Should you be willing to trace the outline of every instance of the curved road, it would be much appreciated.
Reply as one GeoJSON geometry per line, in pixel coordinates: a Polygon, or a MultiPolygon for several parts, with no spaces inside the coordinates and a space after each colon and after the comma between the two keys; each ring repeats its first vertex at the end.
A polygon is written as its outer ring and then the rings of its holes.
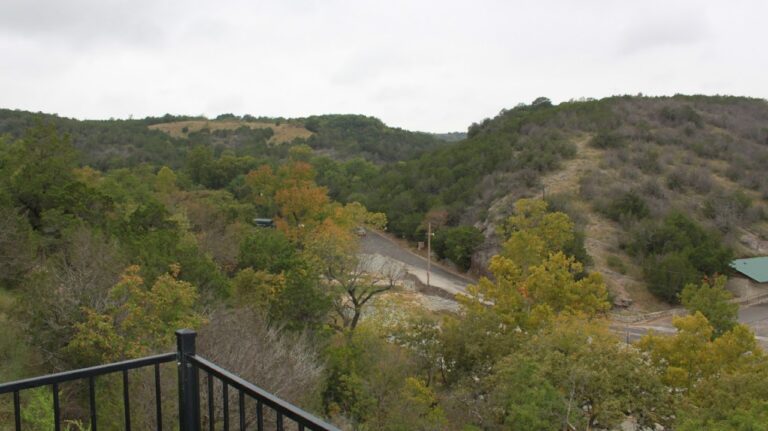
{"type": "MultiPolygon", "coordinates": [[[[629,341],[635,341],[646,335],[649,331],[653,331],[658,334],[672,334],[676,333],[676,329],[672,324],[672,317],[666,317],[646,322],[641,322],[630,324],[625,324],[618,322],[611,323],[611,329],[625,337],[629,341]]],[[[747,325],[754,332],[756,340],[765,348],[768,348],[768,303],[739,307],[737,322],[747,325]]]]}
{"type": "MultiPolygon", "coordinates": [[[[404,248],[381,233],[366,228],[367,234],[361,238],[361,252],[367,254],[378,254],[406,264],[407,272],[413,275],[426,285],[427,263],[426,259],[404,248]]],[[[459,275],[432,262],[430,278],[430,285],[445,291],[453,295],[460,293],[466,293],[466,288],[468,284],[476,283],[471,278],[459,275]]]]}
{"type": "MultiPolygon", "coordinates": [[[[361,238],[361,252],[367,254],[378,254],[403,263],[409,273],[417,277],[426,286],[426,277],[427,263],[426,259],[412,252],[379,232],[367,230],[367,235],[361,238]]],[[[754,332],[757,339],[764,347],[768,348],[768,303],[764,303],[739,308],[738,321],[750,327],[754,332]]],[[[674,334],[676,330],[671,323],[671,317],[645,322],[639,322],[632,324],[625,324],[618,322],[613,322],[610,327],[616,332],[626,337],[628,341],[635,341],[652,330],[658,333],[674,334]]],[[[453,295],[466,292],[467,285],[477,282],[468,277],[457,274],[433,263],[431,267],[430,285],[453,295]]]]}

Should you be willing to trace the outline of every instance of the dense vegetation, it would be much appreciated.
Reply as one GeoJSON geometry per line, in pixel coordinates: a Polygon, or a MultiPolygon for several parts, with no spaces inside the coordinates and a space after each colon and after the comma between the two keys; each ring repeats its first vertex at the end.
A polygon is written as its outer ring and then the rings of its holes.
{"type": "Polygon", "coordinates": [[[434,252],[441,258],[447,259],[454,263],[464,270],[468,270],[471,264],[471,260],[472,254],[475,248],[482,244],[484,238],[481,232],[475,228],[468,226],[461,226],[457,227],[449,227],[439,230],[435,235],[433,241],[434,252]]]}
{"type": "Polygon", "coordinates": [[[382,122],[375,118],[356,115],[326,115],[309,117],[304,120],[304,126],[315,134],[306,141],[313,148],[319,150],[329,150],[337,158],[361,157],[374,162],[393,162],[411,159],[429,150],[435,149],[442,144],[442,140],[432,135],[425,133],[412,132],[401,129],[388,127],[382,122]]]}
{"type": "MultiPolygon", "coordinates": [[[[544,195],[552,202],[564,202],[583,229],[591,212],[605,225],[616,224],[619,232],[607,247],[611,255],[627,253],[637,267],[646,269],[634,275],[648,283],[660,298],[673,303],[684,285],[703,273],[725,272],[729,251],[720,250],[718,263],[695,261],[702,256],[691,253],[686,244],[669,242],[663,252],[627,247],[629,241],[651,231],[649,220],[660,220],[677,211],[688,215],[691,232],[703,234],[710,243],[724,243],[743,256],[758,252],[741,242],[744,235],[768,239],[767,214],[764,202],[768,189],[761,167],[768,161],[768,104],[764,100],[728,97],[679,96],[663,98],[624,97],[575,101],[554,106],[544,98],[502,112],[496,117],[471,126],[466,140],[430,151],[415,159],[366,170],[359,163],[348,177],[342,166],[339,175],[321,177],[337,199],[359,201],[373,209],[387,214],[390,231],[415,241],[425,239],[426,223],[438,219],[438,224],[450,227],[473,225],[482,228],[487,247],[498,250],[498,228],[511,211],[511,203],[519,198],[544,195]],[[554,193],[544,188],[542,180],[546,175],[554,175],[576,157],[585,168],[578,176],[563,177],[564,184],[554,183],[554,193]],[[684,276],[659,278],[661,269],[651,271],[659,258],[662,267],[678,266],[684,276]],[[344,182],[334,178],[354,178],[354,182],[344,182]]],[[[483,271],[492,252],[475,259],[475,269],[483,271]]]]}
{"type": "Polygon", "coordinates": [[[14,138],[21,138],[28,129],[42,122],[55,125],[59,132],[69,134],[72,138],[74,146],[82,152],[85,161],[88,165],[98,169],[105,169],[135,165],[141,163],[166,164],[176,167],[185,156],[187,144],[177,139],[172,138],[161,132],[148,129],[148,125],[164,121],[186,119],[185,117],[176,117],[150,118],[138,120],[81,121],[40,113],[34,114],[28,112],[3,109],[0,112],[0,135],[7,134],[14,138]]]}
{"type": "Polygon", "coordinates": [[[648,221],[635,227],[635,233],[629,248],[631,253],[638,255],[644,260],[644,270],[651,292],[672,303],[678,302],[680,293],[685,285],[699,280],[708,275],[725,273],[733,257],[730,249],[723,245],[718,233],[706,231],[689,218],[680,213],[670,213],[666,218],[659,222],[648,221]]]}
{"type": "MultiPolygon", "coordinates": [[[[760,183],[741,176],[726,184],[713,180],[706,194],[697,172],[727,172],[737,161],[724,156],[727,165],[704,169],[674,169],[661,152],[645,154],[662,139],[690,127],[698,141],[720,132],[760,159],[766,135],[752,120],[736,124],[736,114],[724,114],[717,132],[712,132],[715,104],[761,119],[761,101],[675,97],[667,100],[619,98],[552,105],[544,98],[470,127],[466,141],[433,145],[423,137],[385,129],[365,117],[317,117],[313,137],[279,145],[270,144],[270,129],[199,130],[178,138],[146,127],[176,118],[85,122],[11,111],[2,112],[5,135],[0,141],[0,326],[0,381],[171,350],[173,330],[183,326],[199,329],[201,353],[273,392],[348,429],[418,430],[616,428],[626,421],[678,429],[760,429],[768,419],[768,358],[748,328],[739,324],[720,273],[732,254],[722,239],[750,221],[761,220],[760,183]],[[467,267],[483,235],[468,223],[489,219],[500,244],[483,277],[459,300],[461,313],[435,313],[406,300],[398,285],[403,268],[357,254],[358,226],[387,227],[399,234],[422,240],[426,222],[435,227],[434,250],[460,267],[467,267]],[[664,298],[682,303],[691,313],[675,320],[677,335],[650,335],[628,346],[609,327],[610,295],[602,275],[589,268],[575,198],[628,233],[620,246],[635,257],[664,298]],[[607,155],[605,170],[582,180],[579,196],[571,198],[516,199],[536,192],[541,178],[577,155],[576,134],[607,155]],[[401,142],[414,142],[410,160],[399,160],[382,134],[401,142]],[[251,223],[255,216],[275,219],[276,229],[258,228],[251,223]],[[487,209],[501,195],[514,197],[508,208],[487,209]],[[652,117],[642,138],[627,132],[652,117]],[[652,178],[661,183],[657,195],[645,186],[652,178]],[[153,151],[162,141],[169,145],[167,153],[153,151]],[[743,194],[728,193],[738,182],[743,194]],[[643,175],[623,176],[636,168],[643,175]]],[[[23,392],[25,429],[50,430],[50,390],[23,392]]],[[[119,429],[121,387],[117,381],[99,380],[101,429],[119,429]]],[[[60,393],[64,416],[73,430],[86,422],[82,388],[69,386],[60,393]]],[[[150,428],[151,411],[138,401],[133,426],[150,428]]],[[[667,142],[663,148],[687,154],[690,141],[667,142]]],[[[1,403],[0,423],[11,419],[11,403],[1,403]]],[[[149,387],[132,384],[134,399],[142,400],[149,387]]],[[[756,164],[745,161],[742,176],[757,175],[756,164]]],[[[227,115],[219,120],[250,120],[227,115]]]]}

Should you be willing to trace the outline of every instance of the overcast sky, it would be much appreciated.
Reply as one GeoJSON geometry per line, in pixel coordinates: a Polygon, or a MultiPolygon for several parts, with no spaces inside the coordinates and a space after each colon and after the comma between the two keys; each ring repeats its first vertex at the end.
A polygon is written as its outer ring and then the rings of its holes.
{"type": "Polygon", "coordinates": [[[680,93],[731,94],[768,98],[768,3],[764,1],[618,1],[512,1],[388,0],[384,1],[288,0],[215,1],[1,0],[0,5],[0,107],[49,112],[76,118],[142,117],[167,113],[213,116],[226,113],[293,117],[327,113],[356,113],[376,116],[392,126],[433,132],[464,131],[470,123],[544,95],[557,102],[573,98],[642,93],[656,95],[680,93]]]}

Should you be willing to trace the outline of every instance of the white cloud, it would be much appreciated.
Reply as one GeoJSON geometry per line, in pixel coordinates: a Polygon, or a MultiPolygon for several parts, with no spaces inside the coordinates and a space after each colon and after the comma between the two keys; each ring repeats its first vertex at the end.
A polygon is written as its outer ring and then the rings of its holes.
{"type": "Polygon", "coordinates": [[[762,75],[768,64],[761,42],[768,39],[768,29],[761,22],[768,9],[761,1],[668,1],[620,2],[605,0],[523,2],[519,1],[356,0],[168,1],[6,0],[0,3],[0,106],[91,118],[157,115],[167,113],[216,115],[225,112],[291,116],[344,112],[374,115],[394,126],[433,131],[463,130],[472,122],[543,95],[558,101],[581,97],[600,97],[622,93],[672,94],[677,92],[726,93],[768,97],[768,83],[762,75]]]}

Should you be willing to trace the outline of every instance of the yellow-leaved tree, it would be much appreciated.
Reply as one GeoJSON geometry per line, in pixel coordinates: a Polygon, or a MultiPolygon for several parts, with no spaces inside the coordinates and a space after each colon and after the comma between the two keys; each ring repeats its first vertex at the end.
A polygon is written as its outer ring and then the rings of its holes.
{"type": "Polygon", "coordinates": [[[574,238],[574,224],[566,214],[559,212],[547,212],[547,203],[541,200],[523,199],[515,203],[515,214],[508,219],[503,228],[507,238],[502,247],[502,252],[492,258],[489,267],[494,278],[482,277],[477,285],[468,287],[469,297],[459,297],[467,309],[481,312],[491,305],[493,312],[500,315],[505,324],[521,327],[537,327],[555,314],[566,313],[593,317],[609,310],[608,293],[600,273],[583,274],[583,264],[571,256],[567,256],[563,250],[574,238]]]}
{"type": "Polygon", "coordinates": [[[664,365],[665,371],[665,383],[675,388],[690,390],[705,379],[714,378],[725,372],[729,372],[751,363],[765,361],[765,355],[758,345],[753,333],[745,326],[739,324],[713,340],[714,328],[700,311],[696,311],[694,314],[673,319],[673,324],[677,330],[675,336],[656,335],[652,333],[642,338],[638,343],[639,347],[649,352],[656,363],[664,365]]]}
{"type": "Polygon", "coordinates": [[[204,322],[204,318],[194,309],[198,294],[195,287],[190,283],[177,279],[180,269],[179,265],[172,265],[169,272],[157,278],[152,286],[147,286],[140,274],[140,266],[132,265],[125,270],[120,280],[109,292],[109,301],[114,304],[101,313],[89,308],[84,309],[85,318],[83,322],[75,324],[75,335],[66,350],[76,361],[86,365],[111,362],[144,356],[160,350],[172,350],[175,330],[182,328],[197,328],[204,322]]]}
{"type": "Polygon", "coordinates": [[[748,327],[739,323],[714,338],[715,329],[701,312],[696,311],[691,315],[675,318],[672,323],[678,331],[674,336],[649,334],[638,342],[638,347],[647,352],[652,362],[661,370],[663,382],[671,388],[671,393],[679,398],[675,415],[675,429],[687,431],[703,429],[762,429],[768,418],[768,358],[748,327]]]}

